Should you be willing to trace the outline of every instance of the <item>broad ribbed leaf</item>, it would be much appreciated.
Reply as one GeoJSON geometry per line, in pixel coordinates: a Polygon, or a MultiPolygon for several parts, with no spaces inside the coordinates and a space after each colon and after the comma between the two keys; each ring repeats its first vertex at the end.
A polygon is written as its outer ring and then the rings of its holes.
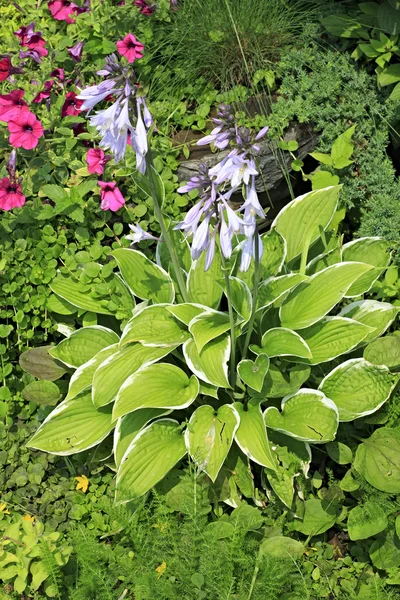
{"type": "Polygon", "coordinates": [[[316,390],[304,388],[292,395],[286,396],[282,401],[281,407],[282,413],[275,407],[268,407],[264,413],[264,417],[267,427],[281,432],[303,442],[322,443],[328,442],[334,439],[338,426],[338,412],[334,403],[321,392],[316,390]]]}
{"type": "Polygon", "coordinates": [[[239,416],[233,405],[223,405],[217,410],[208,405],[198,407],[192,415],[187,429],[185,433],[185,440],[186,446],[190,455],[199,469],[207,473],[214,483],[231,447],[235,433],[239,425],[239,416]]]}
{"type": "Polygon", "coordinates": [[[208,310],[208,307],[206,306],[194,303],[180,303],[182,304],[170,305],[165,306],[169,312],[174,315],[176,319],[181,322],[188,326],[192,319],[198,315],[208,310]]]}
{"type": "Polygon", "coordinates": [[[243,404],[235,401],[234,406],[240,417],[240,424],[235,435],[235,439],[238,445],[245,455],[255,462],[272,470],[276,470],[277,466],[276,459],[271,450],[268,440],[267,433],[260,405],[256,403],[249,402],[246,411],[243,404]]]}
{"type": "Polygon", "coordinates": [[[306,270],[306,275],[310,276],[324,269],[329,266],[342,262],[342,258],[341,249],[338,247],[332,249],[325,253],[321,254],[317,256],[308,263],[306,270]]]}
{"type": "Polygon", "coordinates": [[[222,290],[218,282],[221,277],[221,259],[218,251],[216,251],[214,259],[210,267],[206,272],[204,269],[205,267],[206,253],[203,253],[198,260],[194,261],[188,275],[187,284],[187,290],[191,301],[197,303],[201,304],[214,309],[218,309],[222,294],[222,290]]]}
{"type": "Polygon", "coordinates": [[[254,361],[247,359],[241,360],[237,366],[237,370],[240,378],[247,385],[258,392],[262,390],[264,381],[270,365],[270,358],[265,354],[260,353],[254,361]]]}
{"type": "Polygon", "coordinates": [[[61,341],[56,347],[52,348],[49,352],[54,358],[73,368],[79,367],[89,361],[99,352],[103,349],[119,342],[119,336],[113,331],[107,328],[96,325],[82,328],[74,332],[67,338],[61,341]]]}
{"type": "Polygon", "coordinates": [[[302,337],[297,333],[289,329],[278,327],[269,330],[262,336],[261,347],[250,347],[254,352],[257,348],[257,353],[262,353],[267,354],[270,358],[282,356],[295,356],[310,359],[312,355],[309,347],[302,337]]]}
{"type": "Polygon", "coordinates": [[[311,370],[309,366],[298,364],[290,367],[287,372],[283,373],[276,365],[271,364],[265,378],[261,393],[256,396],[263,399],[268,398],[282,398],[287,395],[297,392],[303,383],[309,378],[311,370]]]}
{"type": "Polygon", "coordinates": [[[98,407],[103,406],[113,401],[116,397],[122,385],[128,377],[142,367],[149,365],[159,360],[167,355],[173,349],[169,348],[157,348],[145,347],[140,344],[132,344],[127,346],[103,362],[94,374],[92,386],[92,397],[94,405],[98,407]]]}
{"type": "Polygon", "coordinates": [[[389,303],[372,300],[363,300],[361,301],[353,302],[342,309],[338,316],[348,317],[371,327],[375,329],[365,337],[363,343],[369,342],[383,334],[392,323],[398,314],[398,308],[389,303]]]}
{"type": "Polygon", "coordinates": [[[127,502],[143,495],[158,483],[183,457],[186,453],[184,438],[178,422],[168,419],[159,419],[141,431],[133,441],[124,456],[118,471],[116,486],[116,500],[120,502],[127,502]]]}
{"type": "Polygon", "coordinates": [[[398,369],[400,366],[400,336],[394,335],[388,335],[384,337],[376,339],[367,346],[364,351],[364,358],[371,363],[378,365],[384,365],[390,369],[398,369]]]}
{"type": "Polygon", "coordinates": [[[236,312],[246,324],[251,316],[252,300],[251,291],[246,283],[239,278],[230,276],[229,279],[229,295],[225,280],[221,282],[223,288],[226,296],[230,298],[233,307],[236,312]]]}
{"type": "Polygon", "coordinates": [[[343,261],[357,261],[366,263],[376,268],[363,275],[353,283],[346,293],[346,297],[353,297],[358,296],[368,291],[376,280],[387,266],[389,265],[390,261],[389,243],[378,237],[367,237],[354,240],[344,245],[342,251],[343,261]]]}
{"type": "Polygon", "coordinates": [[[174,301],[175,295],[174,286],[170,277],[166,271],[148,259],[145,255],[138,251],[125,248],[117,248],[111,253],[117,262],[125,282],[135,296],[145,300],[151,300],[156,303],[169,303],[174,301]]]}
{"type": "Polygon", "coordinates": [[[134,342],[139,342],[146,346],[175,347],[183,343],[191,337],[186,329],[171,313],[166,305],[151,305],[137,312],[125,327],[121,340],[121,346],[134,342]]]}
{"type": "Polygon", "coordinates": [[[385,427],[376,430],[368,439],[364,439],[362,444],[358,446],[353,466],[367,481],[371,485],[377,489],[390,494],[400,494],[400,433],[396,430],[385,427]]]}
{"type": "Polygon", "coordinates": [[[230,337],[226,336],[213,340],[199,353],[197,350],[194,340],[190,339],[183,346],[183,351],[187,364],[190,369],[199,379],[218,387],[229,388],[228,373],[228,363],[230,352],[230,337]]]}
{"type": "Polygon", "coordinates": [[[34,402],[40,405],[54,406],[62,397],[59,387],[51,381],[40,380],[30,382],[21,392],[24,399],[30,402],[34,402]]]}
{"type": "Polygon", "coordinates": [[[386,516],[385,511],[377,502],[367,502],[361,506],[357,506],[350,511],[348,515],[347,527],[349,536],[352,541],[373,537],[388,527],[388,520],[386,516]]]}
{"type": "Polygon", "coordinates": [[[76,281],[69,276],[58,274],[56,278],[49,284],[52,291],[59,296],[71,304],[79,308],[95,313],[109,315],[115,314],[107,308],[108,300],[100,300],[91,297],[90,293],[87,292],[86,286],[76,281]]]}
{"type": "Polygon", "coordinates": [[[118,420],[114,433],[114,459],[117,467],[119,466],[124,455],[128,448],[139,433],[150,421],[170,413],[171,411],[167,410],[147,408],[148,409],[142,409],[126,415],[118,420]]]}
{"type": "Polygon", "coordinates": [[[111,417],[111,407],[96,409],[91,400],[90,392],[86,392],[70,400],[65,400],[48,416],[28,443],[27,447],[38,449],[52,454],[63,455],[71,455],[88,449],[100,443],[110,432],[114,427],[111,417]]]}
{"type": "Polygon", "coordinates": [[[373,267],[363,263],[350,262],[332,265],[310,277],[308,281],[299,284],[296,288],[292,290],[284,301],[280,309],[280,315],[282,326],[292,329],[302,329],[311,326],[327,314],[344,296],[349,287],[364,273],[373,267]]]}
{"type": "Polygon", "coordinates": [[[354,320],[342,317],[325,317],[322,320],[308,328],[300,330],[303,338],[307,343],[311,351],[312,357],[308,362],[313,365],[332,360],[337,357],[352,350],[371,332],[371,328],[364,324],[354,320]]]}
{"type": "Polygon", "coordinates": [[[90,360],[79,367],[73,374],[70,380],[68,393],[65,399],[68,400],[74,397],[92,385],[93,377],[98,367],[107,359],[114,354],[118,352],[118,343],[105,348],[99,352],[90,360]]]}
{"type": "Polygon", "coordinates": [[[208,311],[197,316],[189,323],[189,330],[195,341],[198,352],[201,352],[205,345],[212,340],[223,334],[230,329],[230,323],[229,316],[226,312],[208,311]]]}
{"type": "Polygon", "coordinates": [[[284,207],[275,219],[272,225],[283,237],[286,241],[287,246],[286,263],[300,255],[306,243],[310,244],[317,240],[320,236],[320,231],[327,229],[335,213],[337,207],[339,190],[341,186],[336,186],[310,192],[297,198],[284,207]]]}
{"type": "Polygon", "coordinates": [[[65,375],[66,369],[51,356],[48,352],[55,347],[54,346],[48,345],[35,348],[33,348],[22,353],[19,358],[19,363],[22,369],[35,377],[45,380],[54,381],[65,375]]]}
{"type": "Polygon", "coordinates": [[[294,287],[301,282],[308,280],[307,276],[296,273],[291,273],[277,277],[272,277],[263,282],[258,289],[257,300],[257,310],[263,309],[269,306],[275,302],[282,299],[294,287]]]}
{"type": "MultiPolygon", "coordinates": [[[[180,266],[186,272],[188,272],[192,263],[189,244],[183,232],[174,228],[171,224],[168,228],[168,233],[173,244],[180,266]]],[[[171,259],[168,248],[165,242],[162,240],[157,243],[156,255],[157,257],[157,262],[165,271],[169,271],[171,264],[171,259]]]]}
{"type": "Polygon", "coordinates": [[[199,383],[197,378],[193,375],[190,379],[183,370],[174,365],[166,363],[160,363],[147,366],[139,370],[128,378],[121,387],[117,396],[113,411],[113,421],[128,413],[144,408],[182,409],[190,406],[199,393],[199,383]]]}
{"type": "Polygon", "coordinates": [[[371,414],[380,408],[389,398],[399,379],[400,375],[390,373],[388,367],[374,365],[361,358],[348,360],[331,371],[321,382],[319,389],[335,403],[339,411],[339,421],[350,421],[371,414]]]}

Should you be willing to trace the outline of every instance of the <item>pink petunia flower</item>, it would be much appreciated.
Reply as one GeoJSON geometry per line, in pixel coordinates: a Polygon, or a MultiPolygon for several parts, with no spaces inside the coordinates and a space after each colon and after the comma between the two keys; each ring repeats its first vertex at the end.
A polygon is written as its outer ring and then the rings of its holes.
{"type": "Polygon", "coordinates": [[[39,56],[43,57],[48,55],[48,50],[44,47],[46,43],[46,41],[42,38],[40,34],[36,34],[32,35],[28,43],[23,45],[28,46],[29,50],[37,52],[39,56]]]}
{"type": "Polygon", "coordinates": [[[62,110],[62,116],[63,118],[69,115],[73,115],[74,116],[79,115],[80,111],[83,101],[77,98],[77,94],[74,92],[67,92],[66,97],[62,110]]]}
{"type": "Polygon", "coordinates": [[[125,37],[124,39],[117,42],[116,44],[118,51],[121,56],[125,56],[129,63],[131,63],[138,59],[143,57],[144,45],[136,39],[136,38],[133,34],[129,33],[125,37]]]}
{"type": "Polygon", "coordinates": [[[106,155],[102,149],[98,148],[91,148],[88,152],[86,156],[86,160],[88,164],[88,169],[89,173],[94,174],[102,175],[104,171],[105,166],[111,158],[111,156],[106,155]]]}
{"type": "Polygon", "coordinates": [[[15,34],[20,40],[20,45],[25,46],[23,45],[28,45],[30,39],[34,34],[35,22],[31,22],[28,26],[23,26],[18,30],[14,32],[14,36],[15,34]]]}
{"type": "Polygon", "coordinates": [[[64,81],[65,77],[64,69],[60,68],[56,68],[50,73],[50,77],[57,79],[62,82],[64,81]]]}
{"type": "Polygon", "coordinates": [[[11,60],[9,56],[6,56],[0,59],[0,81],[4,81],[5,80],[9,77],[12,72],[12,67],[11,60]]]}
{"type": "Polygon", "coordinates": [[[68,0],[50,0],[48,3],[48,7],[53,17],[57,20],[65,21],[70,24],[76,21],[71,17],[74,15],[78,15],[86,9],[81,9],[74,3],[68,0]]]}
{"type": "Polygon", "coordinates": [[[14,209],[12,208],[20,207],[24,204],[26,200],[24,195],[23,195],[21,186],[15,179],[13,180],[7,177],[0,180],[0,209],[7,211],[14,209]]]}
{"type": "Polygon", "coordinates": [[[35,103],[40,103],[44,100],[50,98],[51,94],[51,91],[54,84],[54,80],[49,80],[44,83],[44,89],[41,91],[33,98],[32,102],[35,103]]]}
{"type": "Polygon", "coordinates": [[[155,12],[157,5],[147,0],[135,0],[134,5],[139,8],[139,12],[144,15],[149,16],[153,14],[155,12]]]}
{"type": "Polygon", "coordinates": [[[24,90],[17,89],[5,95],[0,95],[0,121],[7,122],[17,116],[24,107],[28,107],[27,102],[22,99],[24,95],[24,90]]]}
{"type": "Polygon", "coordinates": [[[43,136],[44,131],[41,123],[34,114],[27,109],[23,109],[13,119],[8,122],[8,127],[10,134],[9,139],[9,143],[16,148],[21,147],[27,150],[31,150],[37,146],[39,138],[43,136]]]}
{"type": "Polygon", "coordinates": [[[101,189],[100,195],[101,199],[101,209],[106,210],[110,209],[113,213],[117,211],[125,204],[125,200],[117,186],[116,182],[109,182],[97,181],[101,189]]]}

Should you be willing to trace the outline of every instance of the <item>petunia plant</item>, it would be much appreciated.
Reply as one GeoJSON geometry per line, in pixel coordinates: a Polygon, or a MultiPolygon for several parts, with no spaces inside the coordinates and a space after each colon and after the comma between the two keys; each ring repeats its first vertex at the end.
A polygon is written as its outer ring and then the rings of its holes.
{"type": "MultiPolygon", "coordinates": [[[[339,186],[313,191],[293,200],[279,213],[268,232],[258,235],[255,217],[252,175],[250,170],[242,215],[231,216],[227,198],[218,201],[218,174],[202,187],[203,197],[196,209],[202,213],[194,237],[205,221],[207,225],[204,242],[190,246],[182,231],[163,220],[163,236],[157,243],[157,261],[152,261],[135,248],[118,248],[109,253],[118,268],[119,297],[130,304],[131,318],[118,323],[116,302],[98,301],[83,273],[80,280],[60,274],[50,286],[64,308],[71,305],[98,315],[96,323],[71,332],[56,346],[40,354],[41,365],[71,374],[66,398],[50,413],[28,444],[31,448],[66,456],[92,448],[112,435],[116,480],[116,501],[125,502],[144,495],[186,456],[223,491],[223,499],[234,505],[239,501],[240,485],[234,477],[235,469],[249,459],[252,471],[260,470],[265,487],[290,508],[294,499],[296,475],[302,471],[307,476],[313,448],[332,443],[349,423],[375,413],[388,401],[398,382],[395,336],[383,335],[396,319],[398,308],[364,296],[390,263],[388,243],[378,238],[363,238],[344,244],[336,232],[339,186]],[[229,252],[223,242],[223,222],[234,231],[227,236],[229,252]],[[248,221],[249,195],[252,205],[248,221]],[[209,209],[204,207],[213,194],[209,209]]],[[[388,447],[386,439],[392,430],[383,427],[381,437],[362,443],[352,466],[379,490],[390,479],[390,492],[400,492],[400,477],[376,477],[377,466],[369,458],[370,449],[380,452],[382,469],[391,462],[390,452],[400,451],[397,435],[388,447]]],[[[137,175],[137,181],[153,199],[162,216],[163,185],[150,166],[145,175],[137,175]]],[[[241,172],[256,167],[255,159],[231,152],[225,171],[236,177],[229,160],[239,158],[241,172]]],[[[30,371],[37,348],[21,356],[21,364],[30,371]]],[[[133,242],[141,238],[140,229],[134,227],[133,242]]],[[[194,225],[190,214],[185,222],[194,225]]]]}

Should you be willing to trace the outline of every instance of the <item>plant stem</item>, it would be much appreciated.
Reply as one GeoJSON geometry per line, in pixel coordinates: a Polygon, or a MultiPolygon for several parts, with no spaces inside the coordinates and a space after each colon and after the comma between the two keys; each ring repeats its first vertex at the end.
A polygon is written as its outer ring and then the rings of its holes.
{"type": "Polygon", "coordinates": [[[228,302],[228,308],[230,324],[231,349],[230,364],[230,382],[233,389],[235,388],[236,384],[236,338],[234,316],[232,304],[231,299],[231,289],[230,284],[229,275],[228,271],[224,267],[224,274],[226,290],[226,294],[228,302]]]}
{"type": "Polygon", "coordinates": [[[245,359],[247,354],[249,344],[254,325],[256,313],[256,309],[257,295],[260,276],[259,244],[258,230],[256,227],[255,236],[255,254],[254,258],[255,262],[255,267],[253,280],[252,303],[252,309],[250,319],[249,319],[247,331],[242,354],[242,359],[245,359]]]}
{"type": "Polygon", "coordinates": [[[157,196],[153,170],[154,166],[151,151],[149,148],[148,155],[148,170],[154,206],[154,210],[156,217],[160,224],[162,237],[166,244],[171,258],[180,293],[184,302],[189,302],[189,298],[177,255],[176,254],[174,246],[165,224],[162,212],[157,196]]]}

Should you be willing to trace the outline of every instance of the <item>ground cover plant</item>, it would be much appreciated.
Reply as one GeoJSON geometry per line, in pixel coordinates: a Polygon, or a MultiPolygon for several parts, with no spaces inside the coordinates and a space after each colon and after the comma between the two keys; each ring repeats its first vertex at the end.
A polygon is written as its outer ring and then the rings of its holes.
{"type": "MultiPolygon", "coordinates": [[[[395,143],[398,100],[361,59],[358,64],[317,25],[320,16],[334,6],[293,1],[282,10],[281,3],[222,2],[206,11],[197,2],[98,1],[70,3],[27,0],[1,7],[0,114],[0,271],[1,281],[0,494],[0,595],[9,598],[244,598],[397,598],[400,560],[398,493],[399,412],[398,273],[396,248],[397,188],[395,143]],[[271,220],[258,194],[264,146],[270,144],[291,158],[286,206],[271,220]],[[319,136],[318,146],[304,161],[297,158],[298,141],[284,141],[285,130],[293,123],[308,123],[319,136]],[[214,166],[202,165],[193,180],[178,182],[179,161],[194,157],[196,146],[215,153],[214,166]]],[[[373,41],[381,35],[373,24],[366,30],[373,41]]]]}

